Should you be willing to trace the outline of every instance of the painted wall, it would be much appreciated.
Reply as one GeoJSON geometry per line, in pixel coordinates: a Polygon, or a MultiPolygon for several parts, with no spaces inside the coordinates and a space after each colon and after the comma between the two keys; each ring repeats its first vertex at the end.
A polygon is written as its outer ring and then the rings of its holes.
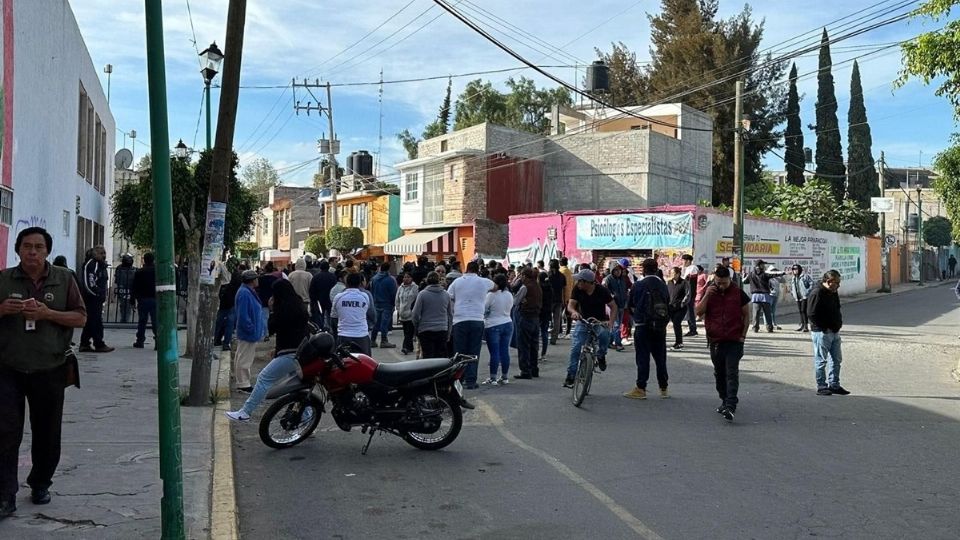
{"type": "Polygon", "coordinates": [[[112,253],[112,239],[110,235],[109,202],[114,183],[108,179],[112,174],[116,127],[99,80],[100,69],[94,67],[67,0],[26,1],[22,0],[2,0],[3,30],[3,115],[2,178],[13,190],[13,223],[10,228],[0,224],[0,267],[17,264],[13,241],[18,231],[29,226],[44,226],[54,238],[51,256],[65,255],[71,268],[77,266],[76,253],[86,246],[77,246],[77,218],[81,216],[105,227],[104,243],[108,253],[112,253]],[[78,117],[79,90],[82,83],[105,130],[106,192],[102,194],[77,173],[78,117]]]}
{"type": "MultiPolygon", "coordinates": [[[[787,269],[795,263],[802,265],[811,275],[818,276],[830,268],[840,271],[843,279],[840,295],[851,295],[865,292],[867,288],[867,252],[865,240],[850,235],[816,230],[799,224],[747,217],[745,224],[746,264],[752,266],[753,262],[761,258],[779,269],[787,269]]],[[[721,257],[731,255],[733,222],[732,216],[719,213],[711,208],[698,208],[695,221],[694,262],[709,269],[719,262],[721,257]]]]}

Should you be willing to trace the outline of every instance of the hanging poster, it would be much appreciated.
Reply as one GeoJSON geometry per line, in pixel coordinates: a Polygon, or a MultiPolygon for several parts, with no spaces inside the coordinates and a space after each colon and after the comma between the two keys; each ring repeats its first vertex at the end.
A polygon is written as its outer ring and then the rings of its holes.
{"type": "Polygon", "coordinates": [[[225,222],[227,203],[209,201],[207,207],[204,250],[202,256],[200,283],[209,285],[214,284],[218,275],[217,268],[223,251],[225,222]]]}
{"type": "Polygon", "coordinates": [[[632,214],[609,214],[577,216],[576,220],[577,232],[577,248],[583,250],[620,250],[674,248],[689,248],[693,245],[692,213],[634,213],[632,214]]]}

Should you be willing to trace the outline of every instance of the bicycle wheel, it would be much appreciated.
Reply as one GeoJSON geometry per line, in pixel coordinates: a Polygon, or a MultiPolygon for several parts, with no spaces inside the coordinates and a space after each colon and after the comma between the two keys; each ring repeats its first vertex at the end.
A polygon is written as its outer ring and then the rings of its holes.
{"type": "Polygon", "coordinates": [[[573,404],[578,407],[581,405],[589,390],[593,375],[593,367],[595,360],[594,352],[585,350],[581,353],[575,378],[573,390],[573,404]]]}

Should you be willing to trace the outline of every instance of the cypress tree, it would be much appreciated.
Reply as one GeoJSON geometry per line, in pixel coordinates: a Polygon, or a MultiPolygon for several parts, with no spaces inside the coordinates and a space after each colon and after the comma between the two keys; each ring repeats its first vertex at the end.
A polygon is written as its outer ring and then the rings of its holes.
{"type": "Polygon", "coordinates": [[[848,133],[847,138],[848,144],[849,166],[847,190],[848,197],[856,202],[859,207],[866,209],[870,207],[870,197],[879,195],[879,186],[872,153],[872,138],[865,107],[858,63],[854,61],[851,79],[850,93],[851,97],[848,115],[848,133]]]}
{"type": "Polygon", "coordinates": [[[805,157],[803,149],[804,142],[800,117],[800,100],[797,89],[797,69],[794,63],[789,74],[790,85],[788,93],[786,113],[787,117],[787,125],[785,133],[785,158],[786,180],[790,185],[802,186],[805,181],[804,173],[805,163],[805,157]]]}
{"type": "Polygon", "coordinates": [[[837,108],[828,35],[825,28],[822,34],[819,57],[818,90],[816,106],[816,128],[817,140],[815,157],[817,176],[830,183],[835,198],[839,203],[845,196],[845,175],[846,169],[843,158],[837,113],[837,108]]]}

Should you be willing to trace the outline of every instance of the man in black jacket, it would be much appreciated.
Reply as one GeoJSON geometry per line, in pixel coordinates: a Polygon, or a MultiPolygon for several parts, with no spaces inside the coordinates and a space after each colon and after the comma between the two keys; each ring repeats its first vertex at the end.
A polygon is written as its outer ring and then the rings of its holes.
{"type": "Polygon", "coordinates": [[[87,315],[86,324],[81,334],[79,352],[86,352],[109,353],[116,349],[105,344],[102,314],[107,292],[108,274],[105,250],[103,246],[95,246],[89,252],[81,272],[81,290],[86,307],[87,315]],[[91,339],[94,344],[91,348],[91,339]]]}
{"type": "Polygon", "coordinates": [[[675,351],[683,348],[683,320],[688,311],[688,307],[691,302],[690,288],[687,280],[682,279],[682,267],[674,266],[671,270],[671,278],[666,282],[669,293],[669,312],[675,335],[675,342],[672,347],[675,351]]]}
{"type": "Polygon", "coordinates": [[[311,280],[309,291],[311,320],[318,325],[325,328],[331,324],[330,317],[332,306],[330,295],[332,288],[337,284],[338,280],[336,274],[330,271],[330,266],[329,262],[325,260],[320,260],[318,267],[318,271],[311,280]]]}
{"type": "Polygon", "coordinates": [[[809,295],[807,309],[814,352],[815,375],[818,395],[827,396],[835,394],[846,395],[850,393],[840,385],[840,372],[842,360],[840,330],[843,324],[838,291],[841,281],[841,275],[835,270],[829,270],[823,276],[821,282],[809,295]],[[829,362],[829,373],[826,369],[829,362]]]}
{"type": "Polygon", "coordinates": [[[132,280],[131,297],[138,310],[138,326],[134,348],[144,348],[146,324],[149,317],[154,338],[156,342],[156,282],[154,260],[154,255],[148,252],[143,255],[143,266],[136,270],[132,280]]]}

